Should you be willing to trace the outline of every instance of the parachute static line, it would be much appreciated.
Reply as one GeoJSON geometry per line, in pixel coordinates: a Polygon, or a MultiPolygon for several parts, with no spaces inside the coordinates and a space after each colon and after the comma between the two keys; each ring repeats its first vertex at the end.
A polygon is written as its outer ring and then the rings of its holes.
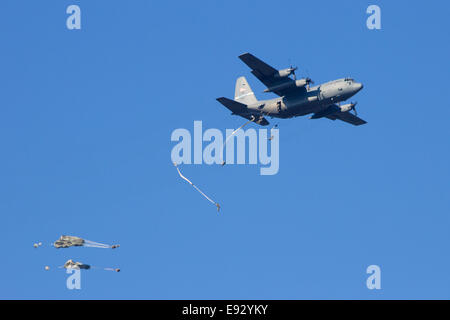
{"type": "MultiPolygon", "coordinates": [[[[222,152],[222,157],[224,157],[224,151],[226,144],[231,137],[237,132],[248,124],[254,121],[255,119],[255,118],[252,114],[251,118],[252,119],[248,121],[238,128],[231,133],[226,139],[223,145],[222,152]]],[[[223,167],[226,163],[225,160],[223,160],[222,165],[223,167]]]]}
{"type": "Polygon", "coordinates": [[[121,245],[112,245],[104,244],[88,240],[85,239],[84,242],[83,246],[88,247],[105,248],[111,248],[113,249],[118,247],[121,245]]]}
{"type": "Polygon", "coordinates": [[[91,269],[98,269],[106,271],[109,271],[120,272],[120,269],[118,268],[114,268],[108,267],[102,268],[104,267],[91,266],[91,269]]]}
{"type": "Polygon", "coordinates": [[[210,198],[203,192],[194,184],[182,174],[176,163],[174,161],[174,165],[176,168],[180,177],[184,180],[186,181],[192,186],[201,194],[210,202],[216,205],[218,211],[220,211],[220,205],[216,202],[214,201],[210,198]]]}

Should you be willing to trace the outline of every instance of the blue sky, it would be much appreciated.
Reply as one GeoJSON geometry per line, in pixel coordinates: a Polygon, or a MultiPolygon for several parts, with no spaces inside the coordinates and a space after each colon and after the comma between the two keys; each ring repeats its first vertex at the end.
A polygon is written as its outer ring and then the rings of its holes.
{"type": "Polygon", "coordinates": [[[171,1],[30,1],[4,0],[0,2],[1,77],[0,112],[0,237],[2,252],[0,267],[0,298],[43,299],[450,299],[450,268],[449,105],[447,100],[450,50],[447,2],[371,1],[222,1],[177,2],[171,1]],[[277,68],[298,65],[300,76],[308,75],[318,83],[351,75],[366,86],[357,96],[359,115],[369,122],[361,128],[325,119],[310,120],[305,117],[275,122],[280,124],[280,172],[275,176],[261,176],[256,165],[226,166],[184,165],[183,172],[223,206],[221,213],[178,177],[170,158],[172,131],[177,128],[193,129],[193,120],[202,120],[204,128],[238,128],[244,120],[230,115],[214,98],[233,95],[235,78],[246,75],[258,98],[264,98],[263,87],[236,56],[249,51],[277,68]],[[61,268],[45,273],[44,265],[60,266],[69,258],[98,266],[122,268],[122,273],[93,270],[82,273],[82,290],[67,290],[65,284],[67,276],[61,268]],[[62,234],[74,234],[94,241],[122,244],[118,250],[83,248],[57,250],[48,246],[36,250],[31,246],[38,240],[48,245],[62,234]],[[82,7],[82,30],[66,29],[66,7],[72,3],[82,7]],[[368,4],[379,4],[382,14],[382,31],[369,31],[366,26],[368,4]],[[381,291],[366,289],[366,268],[373,264],[381,266],[381,291]]]}

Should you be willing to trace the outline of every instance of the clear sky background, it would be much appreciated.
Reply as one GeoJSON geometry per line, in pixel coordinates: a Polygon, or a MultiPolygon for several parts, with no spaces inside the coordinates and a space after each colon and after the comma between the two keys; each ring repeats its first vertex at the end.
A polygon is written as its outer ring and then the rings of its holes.
{"type": "Polygon", "coordinates": [[[445,1],[412,2],[408,1],[97,1],[55,0],[35,1],[1,0],[0,5],[0,248],[0,298],[39,299],[364,299],[450,299],[450,210],[449,89],[449,3],[445,1]],[[237,57],[249,51],[279,69],[298,64],[300,76],[308,75],[318,83],[351,75],[366,87],[357,96],[359,116],[369,123],[359,127],[328,119],[310,120],[306,117],[278,121],[280,128],[280,170],[276,176],[260,176],[258,165],[224,166],[184,165],[183,173],[223,206],[219,215],[214,206],[178,177],[170,159],[172,131],[177,128],[193,129],[193,120],[202,120],[204,128],[232,129],[246,121],[234,116],[214,99],[221,96],[233,98],[235,78],[245,74],[259,99],[274,95],[261,93],[264,88],[237,57]],[[56,268],[70,258],[101,267],[121,267],[122,273],[93,270],[82,273],[82,290],[67,290],[65,270],[56,268]],[[59,251],[48,245],[62,234],[69,234],[100,242],[122,244],[119,249],[72,248],[59,251]],[[66,29],[66,7],[72,3],[82,7],[82,30],[66,29]],[[372,3],[382,7],[382,31],[368,31],[366,9],[372,3]],[[381,266],[381,290],[366,289],[366,268],[373,264],[381,266]],[[42,241],[46,246],[34,250],[35,241],[42,241]],[[44,265],[52,265],[52,271],[45,272],[44,265]]]}

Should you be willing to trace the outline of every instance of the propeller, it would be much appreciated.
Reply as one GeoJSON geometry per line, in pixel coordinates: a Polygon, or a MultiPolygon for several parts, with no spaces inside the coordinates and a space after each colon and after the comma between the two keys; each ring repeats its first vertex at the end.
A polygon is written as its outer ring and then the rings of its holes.
{"type": "Polygon", "coordinates": [[[305,79],[307,84],[307,88],[309,91],[310,85],[310,84],[314,84],[314,82],[311,78],[307,77],[305,79]]]}
{"type": "Polygon", "coordinates": [[[293,75],[293,79],[296,80],[296,76],[295,71],[299,68],[296,66],[297,67],[293,67],[291,64],[289,70],[291,71],[289,72],[293,75]]]}
{"type": "Polygon", "coordinates": [[[296,76],[295,72],[298,68],[297,66],[295,67],[291,64],[291,60],[289,57],[288,62],[290,66],[289,69],[290,70],[290,74],[294,75],[293,76],[293,79],[296,80],[296,76]]]}
{"type": "Polygon", "coordinates": [[[312,84],[314,85],[316,83],[309,77],[309,73],[308,69],[304,70],[306,71],[306,75],[305,79],[306,79],[308,85],[308,89],[309,89],[309,85],[312,84]]]}
{"type": "Polygon", "coordinates": [[[357,102],[353,103],[352,102],[353,107],[352,105],[351,110],[353,110],[356,117],[357,115],[356,107],[357,103],[357,102]]]}
{"type": "Polygon", "coordinates": [[[308,84],[314,84],[314,82],[311,78],[307,77],[305,79],[308,84]]]}
{"type": "MultiPolygon", "coordinates": [[[[296,66],[294,67],[291,63],[289,69],[291,74],[293,75],[293,79],[294,81],[297,80],[296,74],[295,71],[298,70],[298,66],[296,66]]],[[[306,80],[308,88],[309,90],[309,85],[312,84],[314,84],[314,82],[308,75],[308,71],[306,70],[307,75],[304,79],[306,80]]]]}

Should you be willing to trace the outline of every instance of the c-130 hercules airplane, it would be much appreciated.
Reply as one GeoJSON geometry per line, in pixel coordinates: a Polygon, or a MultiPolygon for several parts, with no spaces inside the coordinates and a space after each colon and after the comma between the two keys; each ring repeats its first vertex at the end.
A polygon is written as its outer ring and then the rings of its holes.
{"type": "Polygon", "coordinates": [[[314,82],[308,78],[297,79],[294,71],[298,69],[291,66],[287,69],[277,70],[249,53],[244,53],[238,57],[253,70],[250,71],[268,88],[263,91],[278,94],[278,98],[258,101],[249,85],[244,77],[237,78],[234,100],[223,97],[216,99],[231,111],[233,115],[239,115],[260,125],[265,126],[270,123],[263,117],[290,118],[313,113],[310,119],[327,118],[333,120],[339,119],[354,125],[361,125],[367,122],[358,117],[355,109],[356,103],[340,105],[340,103],[352,97],[362,89],[363,85],[350,78],[334,80],[317,86],[309,87],[314,82]],[[354,110],[354,115],[349,111],[354,110]]]}

